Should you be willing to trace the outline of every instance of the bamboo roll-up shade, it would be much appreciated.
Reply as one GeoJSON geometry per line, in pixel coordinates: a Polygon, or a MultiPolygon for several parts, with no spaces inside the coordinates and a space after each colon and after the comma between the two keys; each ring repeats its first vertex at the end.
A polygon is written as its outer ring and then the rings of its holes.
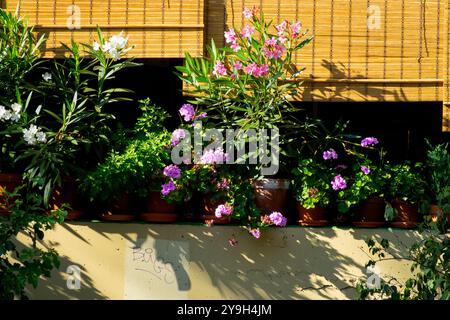
{"type": "MultiPolygon", "coordinates": [[[[226,13],[226,25],[224,29],[220,23],[207,26],[207,36],[222,44],[224,30],[229,27],[241,28],[246,22],[242,14],[244,7],[258,6],[268,19],[274,19],[274,25],[285,19],[301,21],[304,29],[309,29],[311,35],[315,36],[314,41],[299,52],[294,59],[299,67],[306,67],[304,75],[303,93],[295,99],[306,101],[442,101],[444,90],[444,82],[448,83],[448,77],[443,70],[448,70],[446,63],[448,56],[448,0],[259,0],[222,0],[226,13]]],[[[444,109],[444,123],[450,119],[450,105],[444,109]]],[[[208,5],[219,0],[207,0],[208,5]]],[[[450,97],[448,93],[446,101],[450,101],[450,97]]]]}
{"type": "Polygon", "coordinates": [[[444,13],[446,23],[445,28],[445,35],[444,39],[445,45],[444,66],[443,70],[444,84],[444,89],[443,102],[444,100],[443,109],[443,131],[450,132],[450,1],[446,1],[445,8],[445,15],[444,13]]]}
{"type": "Polygon", "coordinates": [[[45,57],[61,56],[65,53],[60,43],[69,43],[73,38],[76,42],[91,43],[96,39],[96,27],[100,27],[106,37],[123,32],[129,39],[129,43],[136,47],[127,55],[139,58],[174,58],[183,57],[185,52],[189,52],[192,56],[199,56],[203,55],[204,13],[204,0],[199,0],[3,0],[8,10],[14,11],[19,4],[19,14],[29,19],[30,25],[34,25],[37,32],[48,36],[45,51],[45,57]]]}

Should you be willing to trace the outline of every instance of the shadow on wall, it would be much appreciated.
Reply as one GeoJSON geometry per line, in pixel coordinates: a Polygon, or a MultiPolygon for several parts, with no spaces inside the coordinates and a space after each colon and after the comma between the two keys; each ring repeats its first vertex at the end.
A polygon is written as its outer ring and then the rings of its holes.
{"type": "MultiPolygon", "coordinates": [[[[87,299],[91,300],[96,299],[107,299],[95,286],[93,280],[86,271],[85,264],[81,265],[77,262],[71,260],[71,258],[61,254],[59,257],[60,264],[59,268],[52,271],[50,278],[41,278],[36,289],[29,285],[26,290],[26,295],[30,297],[38,297],[38,299],[60,300],[75,299],[87,299]],[[82,280],[82,285],[76,290],[68,288],[68,279],[71,280],[70,276],[74,275],[69,268],[71,266],[78,266],[80,271],[80,277],[82,280]]],[[[42,242],[38,243],[47,249],[52,248],[58,251],[59,243],[54,241],[42,242]]],[[[18,250],[22,249],[26,247],[28,243],[18,242],[18,250]]]]}
{"type": "MultiPolygon", "coordinates": [[[[371,230],[362,230],[327,228],[316,229],[304,228],[270,229],[258,240],[251,238],[246,231],[239,227],[219,226],[211,228],[200,226],[176,225],[117,224],[89,224],[90,229],[103,237],[113,238],[119,235],[125,239],[125,281],[124,297],[135,299],[351,299],[356,297],[355,286],[358,280],[365,276],[364,267],[369,258],[364,240],[375,235],[378,239],[387,238],[393,242],[393,248],[400,259],[405,253],[405,249],[414,238],[416,234],[412,232],[400,237],[390,230],[383,229],[371,230]],[[239,243],[232,247],[227,241],[232,238],[239,243]]],[[[50,284],[46,284],[46,290],[54,292],[56,298],[61,291],[62,298],[101,298],[101,294],[93,287],[87,286],[84,290],[93,290],[88,294],[72,293],[63,288],[53,288],[53,279],[50,284]]],[[[94,261],[85,261],[87,271],[94,261]]],[[[70,264],[69,260],[63,261],[63,268],[70,264]]],[[[110,281],[120,281],[121,275],[110,281]]],[[[113,263],[123,263],[123,256],[119,260],[113,263]]],[[[58,250],[58,244],[53,244],[58,250]]],[[[118,245],[111,243],[111,247],[118,245]]]]}

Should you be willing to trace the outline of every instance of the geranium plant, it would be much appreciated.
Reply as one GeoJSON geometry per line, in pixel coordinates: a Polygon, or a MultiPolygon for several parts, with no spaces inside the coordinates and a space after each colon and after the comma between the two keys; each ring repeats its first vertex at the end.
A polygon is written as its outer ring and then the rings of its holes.
{"type": "Polygon", "coordinates": [[[293,181],[294,194],[296,199],[304,208],[309,209],[315,208],[316,206],[326,208],[330,203],[333,196],[333,192],[330,183],[333,173],[332,168],[325,163],[316,161],[311,158],[300,160],[298,166],[293,171],[294,178],[293,181]]]}

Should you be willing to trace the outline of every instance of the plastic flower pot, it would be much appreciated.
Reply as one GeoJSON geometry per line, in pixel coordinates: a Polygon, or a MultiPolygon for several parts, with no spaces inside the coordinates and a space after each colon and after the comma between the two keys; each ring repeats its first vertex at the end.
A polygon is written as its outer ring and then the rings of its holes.
{"type": "Polygon", "coordinates": [[[208,194],[204,194],[202,198],[203,212],[202,218],[207,224],[212,221],[215,224],[229,224],[231,221],[231,216],[224,216],[220,218],[216,218],[215,211],[218,206],[221,205],[225,204],[225,201],[221,199],[212,199],[213,195],[210,193],[206,193],[208,194]]]}
{"type": "Polygon", "coordinates": [[[10,207],[14,202],[15,199],[10,199],[3,194],[3,191],[12,192],[19,186],[21,185],[22,180],[22,176],[17,174],[7,173],[0,173],[0,215],[6,216],[10,215],[11,211],[10,212],[10,207]]]}
{"type": "Polygon", "coordinates": [[[270,214],[275,211],[285,213],[289,196],[289,180],[285,179],[264,179],[262,180],[255,181],[253,185],[255,190],[255,202],[262,215],[266,215],[270,214]]]}
{"type": "Polygon", "coordinates": [[[70,208],[66,217],[65,220],[75,220],[79,219],[83,216],[83,212],[78,208],[80,207],[79,198],[77,192],[76,180],[70,177],[64,177],[62,188],[55,188],[52,194],[49,205],[51,210],[56,210],[62,208],[63,204],[69,204],[70,208]]]}
{"type": "Polygon", "coordinates": [[[177,204],[169,204],[166,200],[162,198],[160,192],[151,192],[147,198],[147,205],[146,212],[139,215],[141,220],[149,222],[164,223],[169,223],[174,222],[178,220],[177,208],[177,204]]]}
{"type": "Polygon", "coordinates": [[[392,205],[396,212],[396,216],[392,222],[391,221],[391,226],[398,228],[408,229],[417,227],[417,225],[420,220],[418,209],[418,205],[409,203],[399,199],[395,199],[392,203],[392,205]]]}
{"type": "Polygon", "coordinates": [[[360,207],[352,224],[357,227],[370,228],[376,228],[384,226],[385,224],[384,211],[385,213],[385,204],[384,200],[378,197],[373,197],[364,201],[360,207]]]}
{"type": "Polygon", "coordinates": [[[121,197],[117,198],[110,207],[105,213],[101,214],[100,218],[105,221],[120,221],[124,222],[127,221],[131,221],[135,219],[135,215],[130,214],[130,208],[131,198],[128,193],[124,193],[121,197]]]}

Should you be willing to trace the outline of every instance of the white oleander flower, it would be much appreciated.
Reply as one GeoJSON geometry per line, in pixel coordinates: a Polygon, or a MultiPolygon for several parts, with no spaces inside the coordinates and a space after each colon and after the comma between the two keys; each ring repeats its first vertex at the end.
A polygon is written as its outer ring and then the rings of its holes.
{"type": "Polygon", "coordinates": [[[12,109],[14,113],[20,113],[22,109],[22,106],[21,105],[17,103],[13,103],[11,106],[11,110],[12,109]]]}
{"type": "Polygon", "coordinates": [[[36,125],[32,124],[31,124],[29,128],[30,129],[23,129],[23,137],[27,144],[32,145],[36,144],[37,141],[35,136],[39,129],[36,125]]]}
{"type": "Polygon", "coordinates": [[[93,45],[93,50],[96,51],[100,50],[100,44],[98,42],[94,42],[93,45]]]}
{"type": "Polygon", "coordinates": [[[0,106],[0,120],[3,120],[4,118],[4,116],[7,111],[5,107],[1,105],[0,106]]]}
{"type": "Polygon", "coordinates": [[[38,131],[35,136],[37,141],[41,143],[43,143],[47,142],[46,135],[44,132],[38,131]]]}
{"type": "Polygon", "coordinates": [[[42,129],[33,124],[31,124],[29,128],[30,129],[23,129],[23,137],[27,144],[31,145],[35,145],[37,142],[44,143],[47,141],[45,133],[40,130],[42,129]]]}
{"type": "Polygon", "coordinates": [[[42,76],[43,79],[48,82],[52,80],[52,76],[49,72],[45,72],[42,76]]]}

